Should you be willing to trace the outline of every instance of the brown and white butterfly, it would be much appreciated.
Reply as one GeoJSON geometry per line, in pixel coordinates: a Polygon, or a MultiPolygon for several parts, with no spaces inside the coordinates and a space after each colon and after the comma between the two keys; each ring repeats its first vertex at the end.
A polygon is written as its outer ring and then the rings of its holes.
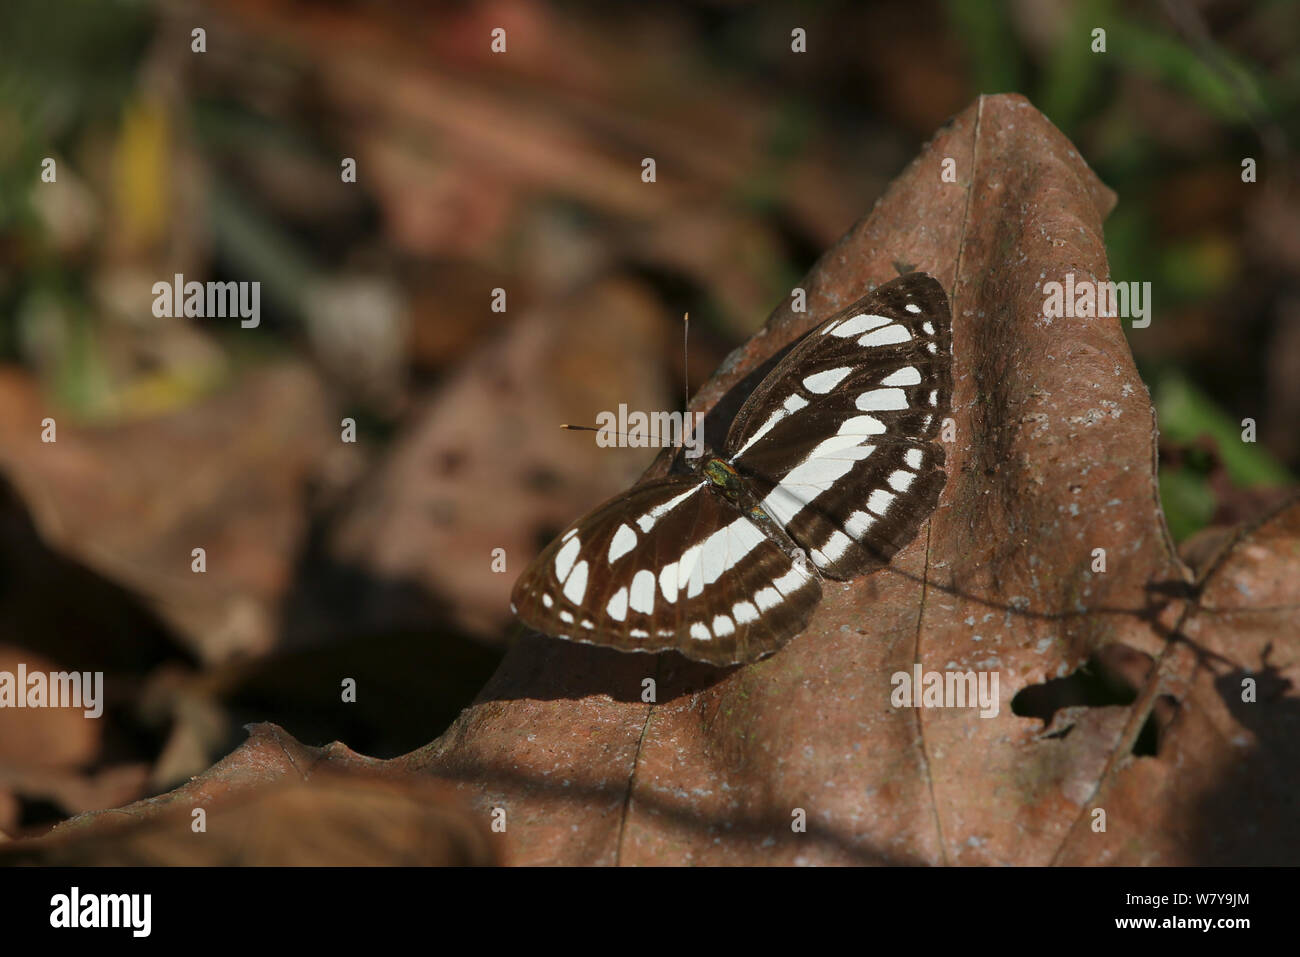
{"type": "Polygon", "coordinates": [[[747,398],[730,427],[722,452],[690,460],[679,454],[672,474],[637,484],[581,518],[546,548],[518,578],[510,607],[525,624],[547,635],[631,651],[675,651],[717,665],[749,662],[775,651],[805,628],[821,598],[823,577],[843,581],[880,568],[915,536],[936,506],[945,481],[943,448],[934,441],[950,408],[952,387],[951,317],[945,291],[933,277],[915,272],[889,282],[815,328],[796,344],[747,398]]]}

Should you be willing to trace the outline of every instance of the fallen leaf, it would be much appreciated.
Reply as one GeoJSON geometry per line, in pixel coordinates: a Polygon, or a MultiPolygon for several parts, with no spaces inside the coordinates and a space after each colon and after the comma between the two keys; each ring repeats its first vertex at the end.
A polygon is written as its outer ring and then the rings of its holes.
{"type": "Polygon", "coordinates": [[[366,760],[337,745],[321,749],[304,747],[274,725],[256,726],[248,743],[202,776],[169,795],[135,806],[141,810],[104,812],[74,819],[42,837],[3,844],[0,863],[56,866],[119,865],[300,866],[429,865],[482,865],[494,863],[493,838],[485,823],[469,815],[438,781],[389,773],[379,778],[368,769],[366,760]]]}
{"type": "Polygon", "coordinates": [[[41,442],[41,418],[53,413],[32,398],[0,424],[0,471],[10,480],[31,513],[41,541],[133,593],[202,660],[209,663],[268,651],[276,643],[278,606],[292,587],[296,560],[307,530],[306,486],[329,452],[337,449],[337,425],[332,421],[321,384],[309,369],[296,363],[253,371],[239,389],[222,393],[170,415],[101,428],[83,427],[58,418],[57,443],[41,442]],[[192,549],[206,550],[206,573],[192,572],[192,549]]]}
{"type": "MultiPolygon", "coordinates": [[[[232,790],[244,792],[333,764],[378,775],[422,773],[453,785],[479,823],[504,814],[498,850],[503,862],[519,864],[960,863],[965,864],[1294,862],[1297,850],[1296,781],[1300,504],[1223,543],[1198,543],[1199,577],[1175,554],[1158,507],[1152,408],[1117,319],[1045,319],[1043,283],[1107,276],[1100,222],[1114,201],[1069,143],[1021,96],[982,97],[943,129],[866,217],[823,257],[804,281],[809,311],[778,310],[761,333],[732,355],[694,399],[716,439],[768,362],[801,334],[906,263],[935,275],[949,291],[954,317],[955,388],[948,486],[927,528],[882,572],[830,589],[808,629],[778,653],[749,667],[717,670],[668,654],[645,657],[525,635],[477,699],[441,738],[402,758],[376,763],[337,745],[312,750],[265,727],[223,763],[175,792],[124,810],[143,819],[232,790]],[[927,671],[974,670],[998,676],[997,714],[982,719],[974,710],[893,707],[890,678],[917,665],[927,671]],[[1072,675],[1096,667],[1107,694],[1066,694],[1072,675]],[[1255,700],[1241,698],[1245,678],[1255,678],[1255,700]],[[655,679],[654,701],[643,700],[646,678],[655,679]],[[949,158],[958,181],[940,175],[949,158]]],[[[96,836],[104,814],[68,824],[96,836]]],[[[670,458],[664,453],[648,474],[663,474],[670,458]]]]}
{"type": "MultiPolygon", "coordinates": [[[[1174,554],[1156,499],[1152,409],[1118,320],[1044,318],[1044,282],[1106,278],[1101,222],[1114,200],[1063,136],[1020,96],[983,97],[942,130],[867,216],[824,256],[801,285],[809,291],[807,315],[779,309],[762,332],[734,354],[696,399],[717,438],[767,361],[814,324],[894,274],[896,261],[937,276],[951,294],[955,340],[954,439],[948,452],[949,483],[929,527],[884,572],[830,589],[809,629],[776,655],[750,667],[719,673],[674,657],[626,655],[535,637],[518,643],[477,701],[443,737],[405,762],[454,781],[480,806],[505,806],[511,817],[505,860],[514,863],[876,863],[1043,864],[1064,859],[1087,832],[1091,810],[1120,765],[1163,769],[1177,757],[1133,758],[1133,741],[1164,693],[1164,658],[1176,644],[1191,575],[1174,554]],[[1039,719],[1015,715],[1010,702],[1024,688],[1073,673],[1095,654],[1117,644],[1159,663],[1132,705],[1098,708],[1064,738],[1046,737],[1039,719]],[[890,702],[892,674],[925,669],[993,671],[1000,677],[998,714],[985,720],[969,709],[895,709],[890,702]],[[658,703],[642,703],[642,681],[656,679],[658,703]],[[958,182],[945,184],[941,170],[950,158],[958,182]],[[807,815],[807,834],[790,826],[801,809],[807,815]],[[1105,572],[1094,571],[1097,548],[1105,550],[1105,572]]],[[[1186,862],[1210,854],[1207,846],[1180,840],[1172,806],[1115,806],[1127,829],[1169,834],[1163,848],[1186,862]]],[[[1132,863],[1151,859],[1111,839],[1112,860],[1132,863]]],[[[1181,723],[1198,703],[1175,691],[1181,723]]],[[[1295,630],[1276,636],[1292,650],[1277,659],[1294,660],[1295,630]]]]}
{"type": "Polygon", "coordinates": [[[1228,542],[1200,576],[1196,602],[1185,607],[1128,720],[1121,740],[1129,740],[1146,709],[1163,701],[1174,711],[1161,730],[1157,759],[1136,759],[1118,749],[1096,788],[1090,804],[1106,810],[1109,826],[1104,834],[1093,833],[1079,821],[1062,847],[1056,862],[1069,865],[1099,863],[1175,865],[1294,865],[1300,858],[1300,820],[1295,801],[1300,789],[1300,588],[1300,503],[1292,502],[1228,542]]]}

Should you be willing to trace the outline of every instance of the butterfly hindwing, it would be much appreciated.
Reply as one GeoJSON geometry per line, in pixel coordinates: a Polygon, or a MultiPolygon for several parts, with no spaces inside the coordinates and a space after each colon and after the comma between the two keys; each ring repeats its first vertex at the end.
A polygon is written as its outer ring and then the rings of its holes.
{"type": "Polygon", "coordinates": [[[678,650],[695,659],[724,665],[768,654],[803,629],[821,597],[817,575],[797,563],[780,544],[706,480],[694,474],[645,482],[590,512],[553,541],[527,569],[515,586],[512,604],[523,623],[553,636],[638,651],[678,650]]]}
{"type": "Polygon", "coordinates": [[[766,377],[742,407],[728,435],[726,447],[732,465],[744,477],[764,508],[805,549],[820,573],[843,581],[885,564],[897,550],[910,541],[936,505],[945,480],[943,448],[933,442],[950,408],[952,385],[951,322],[946,296],[938,282],[924,274],[909,274],[883,286],[809,332],[766,377]]]}

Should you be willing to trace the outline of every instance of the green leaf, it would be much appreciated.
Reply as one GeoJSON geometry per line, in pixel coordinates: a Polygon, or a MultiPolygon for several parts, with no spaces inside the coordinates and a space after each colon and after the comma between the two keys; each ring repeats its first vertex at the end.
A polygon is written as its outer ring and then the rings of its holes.
{"type": "Polygon", "coordinates": [[[1158,421],[1162,435],[1176,442],[1189,443],[1207,435],[1214,440],[1225,467],[1235,485],[1242,487],[1287,485],[1295,482],[1295,478],[1262,447],[1256,443],[1243,441],[1243,426],[1218,407],[1212,400],[1179,374],[1169,371],[1159,379],[1155,392],[1158,421]]]}

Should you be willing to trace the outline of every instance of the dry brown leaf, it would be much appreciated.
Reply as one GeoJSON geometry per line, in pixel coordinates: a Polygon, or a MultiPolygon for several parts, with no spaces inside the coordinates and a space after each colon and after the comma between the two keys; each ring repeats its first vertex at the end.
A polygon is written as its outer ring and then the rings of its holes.
{"type": "Polygon", "coordinates": [[[336,744],[323,749],[305,747],[274,725],[254,726],[250,740],[234,754],[176,792],[126,810],[86,815],[40,838],[5,844],[0,861],[7,864],[76,865],[248,865],[252,866],[481,865],[494,863],[494,840],[485,823],[471,816],[440,782],[391,773],[379,777],[370,770],[371,763],[336,744]]]}
{"type": "MultiPolygon", "coordinates": [[[[512,818],[507,860],[516,863],[1047,863],[1064,859],[1090,834],[1090,812],[1116,772],[1133,764],[1164,768],[1168,757],[1132,759],[1136,735],[1165,693],[1165,660],[1190,577],[1168,543],[1156,495],[1151,405],[1117,320],[1045,320],[1043,282],[1107,277],[1100,222],[1114,201],[1066,140],[1022,97],[984,97],[941,131],[865,220],[824,256],[803,284],[810,292],[806,317],[779,310],[762,333],[731,357],[698,398],[719,436],[747,390],[736,386],[788,342],[904,265],[935,274],[951,292],[954,320],[956,441],[948,452],[949,484],[931,524],[888,570],[832,589],[807,631],[770,660],[722,675],[671,657],[627,656],[535,637],[514,649],[476,704],[439,740],[407,762],[455,780],[482,806],[506,806],[512,818]],[[1064,737],[1045,737],[1039,719],[1012,714],[1011,700],[1022,689],[1073,673],[1096,651],[1117,644],[1159,662],[1133,706],[1098,708],[1064,737]],[[890,675],[923,665],[924,670],[995,670],[1001,677],[1001,711],[988,721],[961,710],[896,710],[890,707],[890,675]],[[642,680],[657,678],[659,705],[641,703],[642,680]],[[1095,548],[1107,549],[1107,573],[1091,572],[1095,548]],[[954,159],[958,184],[942,182],[943,159],[954,159]],[[791,832],[795,809],[807,812],[808,833],[791,832]]],[[[1160,863],[1183,863],[1210,853],[1204,845],[1182,840],[1170,807],[1116,805],[1093,858],[1138,864],[1154,858],[1116,840],[1118,814],[1128,829],[1167,834],[1160,863]]],[[[1195,704],[1175,692],[1180,722],[1195,704]]]]}
{"type": "MultiPolygon", "coordinates": [[[[325,761],[383,774],[420,772],[455,784],[482,823],[501,808],[508,823],[499,848],[506,863],[955,863],[964,864],[1294,862],[1300,848],[1294,811],[1300,530],[1298,505],[1232,541],[1198,581],[1172,551],[1155,496],[1152,408],[1116,319],[1043,319],[1043,282],[1107,275],[1100,223],[1114,200],[1061,135],[1020,96],[983,97],[943,129],[864,220],[823,257],[802,285],[810,292],[808,314],[778,310],[762,333],[735,352],[695,399],[713,436],[721,435],[761,366],[794,338],[904,265],[935,274],[951,293],[956,371],[948,486],[930,524],[887,570],[828,591],[809,629],[774,656],[751,666],[719,672],[672,655],[638,656],[531,636],[516,644],[479,698],[441,738],[419,751],[381,765],[334,745],[320,752],[263,731],[213,770],[168,796],[126,809],[139,817],[220,789],[255,787],[325,761]],[[925,670],[987,670],[1000,675],[1000,712],[986,721],[969,710],[894,709],[889,678],[919,662],[925,670]],[[1121,705],[1064,696],[1040,718],[1013,713],[1016,696],[1045,693],[1089,660],[1135,700],[1121,705]],[[1156,727],[1154,756],[1133,753],[1144,727],[1156,727]],[[1240,680],[1255,670],[1258,702],[1241,703],[1240,680]],[[647,676],[657,679],[657,704],[640,699],[647,676]],[[958,183],[940,178],[944,159],[954,159],[958,183]],[[1107,550],[1106,572],[1091,571],[1097,547],[1107,550]],[[807,833],[792,831],[792,814],[807,812],[807,833]],[[1106,811],[1107,830],[1094,830],[1097,809],[1106,811]]],[[[69,825],[95,833],[93,817],[69,825]]]]}
{"type": "MultiPolygon", "coordinates": [[[[306,533],[306,486],[328,453],[339,450],[337,421],[332,421],[319,379],[304,365],[287,364],[252,372],[242,386],[166,416],[100,428],[78,426],[30,400],[0,423],[0,473],[11,480],[30,512],[42,542],[137,595],[201,659],[209,663],[269,650],[276,640],[279,605],[293,583],[294,564],[306,533]],[[57,443],[41,442],[41,418],[53,414],[58,420],[57,443]],[[207,572],[191,572],[191,551],[198,546],[206,549],[207,572]]],[[[123,628],[122,645],[138,640],[129,628],[123,628]]],[[[91,647],[113,647],[113,641],[95,641],[91,647]]]]}
{"type": "Polygon", "coordinates": [[[1107,768],[1091,803],[1106,809],[1111,826],[1103,836],[1076,825],[1056,859],[1063,864],[1117,863],[1130,864],[1294,865],[1300,858],[1300,822],[1295,799],[1300,790],[1300,654],[1300,503],[1293,502],[1229,543],[1201,575],[1195,603],[1185,607],[1171,640],[1158,658],[1158,674],[1146,683],[1130,717],[1130,724],[1151,705],[1159,722],[1159,704],[1177,702],[1171,721],[1160,721],[1159,761],[1118,755],[1107,768]],[[1244,701],[1247,683],[1253,685],[1252,701],[1244,701]]]}

